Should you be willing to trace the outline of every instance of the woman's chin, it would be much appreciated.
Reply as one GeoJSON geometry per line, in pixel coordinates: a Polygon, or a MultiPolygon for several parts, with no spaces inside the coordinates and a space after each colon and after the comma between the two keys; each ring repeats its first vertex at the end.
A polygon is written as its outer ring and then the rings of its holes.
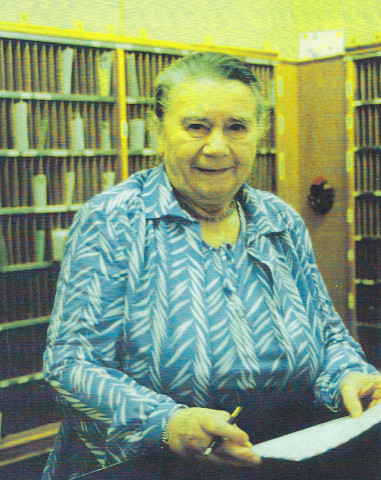
{"type": "Polygon", "coordinates": [[[201,195],[196,199],[195,197],[194,202],[201,207],[209,207],[210,209],[217,210],[221,209],[222,210],[231,202],[234,197],[234,194],[227,194],[224,192],[212,192],[214,193],[205,192],[201,197],[201,195]]]}

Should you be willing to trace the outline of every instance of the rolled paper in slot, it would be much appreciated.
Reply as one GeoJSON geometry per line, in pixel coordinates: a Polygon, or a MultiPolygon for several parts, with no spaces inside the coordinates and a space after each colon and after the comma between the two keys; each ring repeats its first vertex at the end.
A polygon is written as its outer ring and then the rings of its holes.
{"type": "Polygon", "coordinates": [[[100,60],[98,64],[98,73],[99,81],[100,95],[105,97],[110,96],[111,75],[112,53],[111,51],[104,51],[100,56],[100,60]]]}
{"type": "Polygon", "coordinates": [[[65,249],[66,242],[70,231],[71,230],[67,229],[58,228],[52,230],[52,238],[53,256],[53,260],[56,261],[62,261],[65,249]]]}
{"type": "Polygon", "coordinates": [[[108,171],[103,173],[102,178],[103,189],[104,191],[114,186],[115,182],[115,172],[111,171],[108,171]]]}
{"type": "Polygon", "coordinates": [[[67,95],[71,94],[72,74],[72,69],[74,52],[73,48],[68,47],[63,50],[62,55],[62,69],[63,75],[62,82],[63,94],[67,95]]]}
{"type": "Polygon", "coordinates": [[[41,122],[40,137],[40,143],[39,147],[41,150],[45,149],[48,131],[49,125],[49,118],[47,115],[43,117],[41,122]]]}
{"type": "Polygon", "coordinates": [[[130,144],[130,148],[131,152],[140,152],[144,149],[145,129],[145,123],[144,119],[137,118],[130,121],[129,124],[130,144]]]}
{"type": "Polygon", "coordinates": [[[1,223],[0,225],[0,267],[8,265],[8,256],[6,244],[4,236],[2,230],[1,223]]]}
{"type": "Polygon", "coordinates": [[[101,129],[102,149],[105,150],[110,150],[111,148],[110,126],[110,121],[103,121],[101,124],[101,129]]]}
{"type": "Polygon", "coordinates": [[[139,98],[139,91],[137,73],[136,69],[135,56],[134,54],[128,54],[127,57],[127,96],[135,98],[139,98]]]}
{"type": "Polygon", "coordinates": [[[38,174],[33,177],[32,180],[33,205],[36,206],[42,207],[47,205],[47,178],[45,174],[38,174]]]}
{"type": "Polygon", "coordinates": [[[27,102],[21,101],[14,104],[14,110],[13,108],[14,118],[14,140],[15,148],[21,151],[28,150],[29,148],[28,127],[28,123],[27,114],[28,107],[27,102]]]}
{"type": "Polygon", "coordinates": [[[75,172],[73,171],[68,171],[70,172],[66,172],[65,177],[66,201],[66,205],[71,205],[73,202],[74,191],[75,185],[75,172]]]}
{"type": "Polygon", "coordinates": [[[45,253],[45,239],[46,233],[45,235],[45,230],[36,230],[35,235],[36,258],[37,263],[38,262],[42,262],[44,261],[45,253]]]}
{"type": "Polygon", "coordinates": [[[84,128],[83,120],[80,115],[81,114],[77,113],[73,120],[71,125],[72,129],[72,147],[74,150],[81,151],[85,149],[84,128]]]}

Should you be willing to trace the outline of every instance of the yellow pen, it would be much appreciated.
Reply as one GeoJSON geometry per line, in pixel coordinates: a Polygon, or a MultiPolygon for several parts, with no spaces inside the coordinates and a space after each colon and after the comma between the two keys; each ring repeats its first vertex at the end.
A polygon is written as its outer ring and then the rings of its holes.
{"type": "MultiPolygon", "coordinates": [[[[210,444],[207,448],[204,453],[204,455],[208,455],[223,442],[223,438],[222,438],[218,436],[214,436],[210,444]]],[[[239,406],[234,411],[227,422],[228,423],[232,425],[236,423],[237,418],[243,407],[239,406]]]]}

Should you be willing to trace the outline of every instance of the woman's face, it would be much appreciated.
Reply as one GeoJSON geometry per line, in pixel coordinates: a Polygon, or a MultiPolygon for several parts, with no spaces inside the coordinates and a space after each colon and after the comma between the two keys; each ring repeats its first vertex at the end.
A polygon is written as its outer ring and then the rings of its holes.
{"type": "Polygon", "coordinates": [[[164,157],[167,172],[172,185],[184,196],[201,207],[220,209],[230,202],[250,173],[256,152],[258,130],[256,119],[256,100],[251,88],[239,81],[231,80],[199,79],[181,83],[171,91],[169,102],[160,131],[160,152],[164,157]]]}

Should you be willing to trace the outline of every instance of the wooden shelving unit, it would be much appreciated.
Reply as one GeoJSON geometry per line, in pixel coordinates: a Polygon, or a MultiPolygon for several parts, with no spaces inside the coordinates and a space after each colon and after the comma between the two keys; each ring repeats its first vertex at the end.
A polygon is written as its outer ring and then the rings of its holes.
{"type": "Polygon", "coordinates": [[[347,163],[348,181],[351,194],[348,207],[348,220],[350,227],[351,246],[348,257],[352,281],[350,296],[354,308],[358,337],[369,359],[376,367],[381,368],[381,44],[347,49],[346,65],[347,73],[347,128],[348,136],[347,163]]]}
{"type": "Polygon", "coordinates": [[[317,263],[335,307],[352,334],[355,334],[355,326],[352,320],[353,311],[348,308],[348,300],[349,276],[347,270],[348,237],[346,216],[347,206],[346,139],[347,134],[345,121],[346,109],[345,85],[346,77],[343,55],[302,61],[280,61],[276,69],[277,99],[276,103],[277,123],[277,160],[279,172],[277,186],[277,194],[298,211],[307,225],[311,238],[317,263]],[[335,200],[332,209],[325,215],[316,213],[309,207],[307,199],[313,181],[320,177],[325,178],[335,191],[335,200]]]}
{"type": "Polygon", "coordinates": [[[270,127],[259,148],[257,163],[249,181],[258,188],[276,191],[276,168],[274,74],[277,56],[271,53],[206,45],[187,45],[116,36],[12,24],[0,23],[0,335],[0,411],[2,415],[0,450],[0,466],[44,453],[49,449],[58,428],[59,417],[42,375],[42,359],[63,249],[68,230],[78,209],[88,199],[139,170],[149,168],[158,163],[152,113],[154,79],[159,72],[177,58],[194,51],[221,51],[241,57],[259,78],[270,107],[270,127]],[[44,415],[38,414],[43,407],[44,415]]]}
{"type": "Polygon", "coordinates": [[[60,425],[60,421],[48,424],[39,427],[14,434],[11,434],[3,438],[0,444],[0,468],[16,462],[27,460],[36,456],[48,453],[53,445],[54,439],[57,434],[60,425]]]}

